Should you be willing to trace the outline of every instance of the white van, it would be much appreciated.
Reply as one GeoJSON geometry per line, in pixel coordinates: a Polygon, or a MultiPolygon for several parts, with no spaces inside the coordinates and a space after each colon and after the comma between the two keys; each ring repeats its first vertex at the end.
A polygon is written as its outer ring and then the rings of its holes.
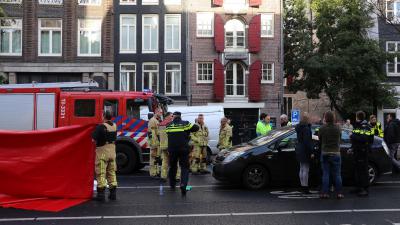
{"type": "Polygon", "coordinates": [[[171,105],[168,107],[168,111],[174,113],[172,112],[178,111],[182,113],[182,119],[190,122],[194,123],[199,114],[203,114],[205,123],[209,130],[209,150],[213,154],[217,154],[219,151],[217,147],[219,137],[220,121],[224,116],[224,110],[222,106],[175,106],[171,105]]]}

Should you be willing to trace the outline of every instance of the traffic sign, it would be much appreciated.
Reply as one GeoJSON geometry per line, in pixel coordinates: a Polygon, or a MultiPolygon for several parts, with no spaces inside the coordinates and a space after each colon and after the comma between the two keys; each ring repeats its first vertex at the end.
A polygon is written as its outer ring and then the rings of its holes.
{"type": "Polygon", "coordinates": [[[291,112],[291,121],[293,125],[294,123],[294,125],[299,123],[300,121],[300,110],[296,109],[293,109],[291,112]]]}

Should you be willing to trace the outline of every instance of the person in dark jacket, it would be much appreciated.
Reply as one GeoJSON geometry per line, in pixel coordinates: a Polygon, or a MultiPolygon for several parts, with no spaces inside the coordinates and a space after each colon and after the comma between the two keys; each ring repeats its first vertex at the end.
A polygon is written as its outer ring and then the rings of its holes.
{"type": "Polygon", "coordinates": [[[311,159],[314,157],[313,152],[312,136],[311,125],[309,121],[309,117],[307,113],[303,113],[300,123],[296,125],[295,129],[297,134],[297,143],[295,148],[297,159],[300,165],[299,175],[301,186],[302,192],[306,194],[310,194],[310,189],[309,191],[308,183],[310,163],[311,159]]]}
{"type": "Polygon", "coordinates": [[[387,144],[389,147],[390,153],[390,157],[392,161],[393,165],[393,174],[399,173],[400,169],[400,157],[400,120],[393,118],[393,116],[389,114],[387,117],[387,122],[388,124],[385,129],[384,134],[384,140],[387,144]]]}
{"type": "Polygon", "coordinates": [[[325,123],[319,130],[318,135],[321,147],[321,164],[323,172],[322,181],[322,189],[320,197],[323,198],[329,198],[329,190],[331,174],[335,184],[335,190],[337,193],[337,198],[340,199],[344,197],[342,193],[341,163],[340,147],[341,135],[341,130],[339,126],[335,124],[335,114],[331,111],[329,111],[324,114],[324,119],[325,123]]]}
{"type": "Polygon", "coordinates": [[[189,178],[189,170],[190,164],[189,159],[190,149],[189,147],[190,133],[199,131],[199,126],[195,124],[192,124],[187,121],[182,121],[180,112],[174,112],[173,114],[174,118],[172,122],[168,124],[166,128],[166,132],[168,136],[168,143],[169,163],[170,167],[169,172],[169,177],[170,187],[175,190],[176,180],[177,167],[178,161],[181,168],[181,172],[180,187],[182,196],[186,196],[186,190],[189,178]]]}
{"type": "Polygon", "coordinates": [[[363,111],[358,111],[356,114],[356,123],[354,124],[354,128],[350,137],[353,151],[354,155],[354,164],[356,176],[356,189],[352,190],[351,193],[356,194],[361,197],[365,197],[369,195],[369,184],[368,161],[368,154],[372,144],[374,140],[374,134],[371,130],[371,128],[368,123],[365,119],[366,115],[363,111]]]}

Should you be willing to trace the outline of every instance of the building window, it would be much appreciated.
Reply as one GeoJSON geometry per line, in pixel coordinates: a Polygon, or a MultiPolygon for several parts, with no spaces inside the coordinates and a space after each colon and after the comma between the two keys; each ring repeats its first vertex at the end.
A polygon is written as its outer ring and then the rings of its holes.
{"type": "Polygon", "coordinates": [[[156,63],[144,63],[143,66],[143,90],[151,90],[157,92],[158,92],[158,83],[159,71],[158,64],[156,63]]]}
{"type": "Polygon", "coordinates": [[[392,0],[386,0],[386,19],[391,22],[394,23],[400,23],[400,1],[392,0]]]}
{"type": "Polygon", "coordinates": [[[245,94],[245,70],[244,68],[241,64],[237,63],[231,63],[227,66],[226,73],[226,82],[225,80],[226,88],[226,95],[229,96],[244,96],[245,94]]]}
{"type": "Polygon", "coordinates": [[[18,56],[22,55],[22,19],[1,19],[0,22],[0,54],[3,55],[14,55],[18,56]]]}
{"type": "Polygon", "coordinates": [[[120,68],[120,86],[119,90],[122,91],[136,91],[136,64],[134,63],[121,63],[120,68]]]}
{"type": "Polygon", "coordinates": [[[120,18],[120,52],[123,53],[135,53],[136,51],[136,15],[121,15],[120,18]]]}
{"type": "Polygon", "coordinates": [[[39,4],[50,5],[61,5],[63,4],[63,0],[39,0],[39,4]]]}
{"type": "Polygon", "coordinates": [[[159,3],[159,1],[157,0],[142,0],[142,5],[158,5],[159,3]]]}
{"type": "Polygon", "coordinates": [[[142,33],[143,31],[142,41],[143,53],[157,53],[158,51],[158,15],[143,15],[143,19],[142,24],[143,22],[142,33]]]}
{"type": "Polygon", "coordinates": [[[201,63],[197,63],[197,83],[213,83],[213,63],[209,62],[199,62],[201,63]]]}
{"type": "Polygon", "coordinates": [[[196,14],[197,32],[197,37],[213,37],[214,35],[214,14],[211,12],[199,12],[196,14]]]}
{"type": "Polygon", "coordinates": [[[165,15],[165,52],[180,52],[181,50],[181,15],[179,14],[175,14],[173,15],[165,15]]]}
{"type": "Polygon", "coordinates": [[[137,1],[135,0],[120,0],[120,5],[136,5],[137,3],[137,1]]]}
{"type": "Polygon", "coordinates": [[[274,25],[273,27],[274,21],[274,14],[262,14],[261,17],[261,37],[273,37],[274,35],[274,25]]]}
{"type": "Polygon", "coordinates": [[[78,56],[101,56],[101,19],[79,19],[78,22],[78,56]]]}
{"type": "Polygon", "coordinates": [[[164,4],[167,5],[181,5],[181,0],[164,0],[164,4]]]}
{"type": "Polygon", "coordinates": [[[56,19],[39,19],[39,56],[61,56],[62,54],[62,20],[56,19]]]}
{"type": "Polygon", "coordinates": [[[181,91],[181,64],[179,63],[166,63],[165,66],[165,94],[176,95],[180,95],[181,91]]]}
{"type": "Polygon", "coordinates": [[[288,115],[288,119],[291,120],[292,103],[293,99],[292,97],[284,97],[283,100],[283,108],[284,108],[283,110],[284,114],[288,115]]]}
{"type": "Polygon", "coordinates": [[[78,4],[81,5],[101,5],[101,0],[78,0],[78,4]]]}
{"type": "Polygon", "coordinates": [[[237,19],[232,19],[225,24],[225,44],[226,48],[244,48],[245,46],[245,24],[241,21],[237,19]]]}
{"type": "Polygon", "coordinates": [[[95,108],[96,103],[94,99],[77,99],[76,101],[75,99],[74,109],[75,107],[74,114],[77,117],[93,117],[95,116],[95,112],[96,106],[95,108]]]}
{"type": "MultiPolygon", "coordinates": [[[[392,61],[388,61],[386,65],[387,69],[387,75],[390,76],[398,76],[400,73],[400,62],[397,56],[392,61]]],[[[390,53],[394,53],[398,54],[400,51],[400,42],[386,42],[386,51],[390,53]]]]}
{"type": "Polygon", "coordinates": [[[22,0],[0,0],[0,3],[4,3],[17,4],[21,4],[22,2],[22,0]]]}
{"type": "Polygon", "coordinates": [[[274,63],[263,63],[262,66],[262,83],[274,83],[274,63]]]}

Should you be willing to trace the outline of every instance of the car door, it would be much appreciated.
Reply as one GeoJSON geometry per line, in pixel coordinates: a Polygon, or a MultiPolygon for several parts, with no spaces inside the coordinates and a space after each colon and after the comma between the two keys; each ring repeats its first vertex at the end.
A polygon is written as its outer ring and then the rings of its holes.
{"type": "Polygon", "coordinates": [[[297,141],[297,132],[292,132],[286,135],[275,143],[275,150],[278,157],[278,162],[279,160],[278,166],[282,172],[282,181],[286,184],[293,184],[298,182],[298,178],[299,164],[297,160],[296,155],[295,149],[297,141]]]}
{"type": "MultiPolygon", "coordinates": [[[[352,178],[354,175],[353,170],[354,172],[353,159],[353,154],[349,153],[349,149],[350,151],[352,146],[350,138],[351,132],[350,130],[342,130],[341,133],[341,140],[340,147],[342,163],[342,177],[345,178],[352,178]]],[[[345,179],[348,180],[352,180],[350,179],[345,179]]]]}

